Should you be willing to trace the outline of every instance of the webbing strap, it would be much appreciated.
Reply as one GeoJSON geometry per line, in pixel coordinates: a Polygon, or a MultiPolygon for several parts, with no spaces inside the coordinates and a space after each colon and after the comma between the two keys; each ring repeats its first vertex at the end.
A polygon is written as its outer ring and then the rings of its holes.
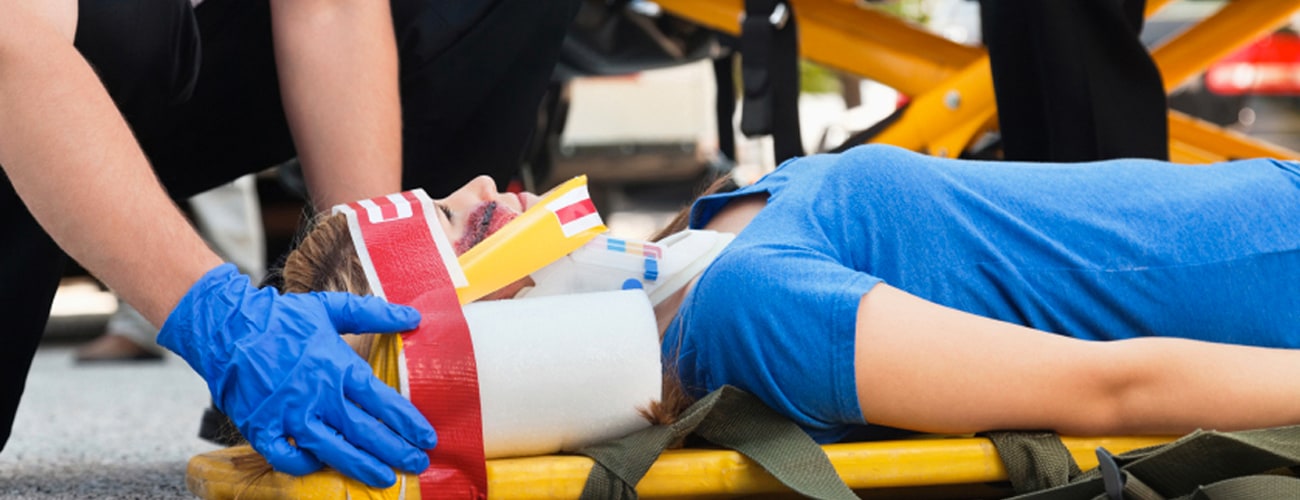
{"type": "Polygon", "coordinates": [[[581,497],[588,500],[621,499],[637,499],[635,486],[666,447],[692,433],[717,445],[736,450],[753,460],[795,492],[812,498],[835,499],[854,499],[858,498],[839,477],[823,451],[810,437],[789,420],[772,410],[752,395],[732,386],[724,386],[694,403],[672,425],[651,427],[619,439],[586,447],[576,452],[592,458],[595,462],[581,497]]]}
{"type": "Polygon", "coordinates": [[[1048,432],[1015,432],[997,431],[980,434],[992,442],[1007,472],[1008,478],[1016,493],[1025,493],[1066,484],[1082,472],[1056,433],[1048,432]]]}
{"type": "Polygon", "coordinates": [[[1300,478],[1272,475],[1257,475],[1230,479],[1202,487],[1188,497],[1192,500],[1247,500],[1293,498],[1300,495],[1300,478]]]}
{"type": "Polygon", "coordinates": [[[740,42],[744,101],[740,126],[741,132],[750,137],[772,134],[776,161],[780,163],[790,158],[804,155],[799,122],[798,102],[799,94],[799,54],[796,21],[791,3],[783,0],[745,0],[745,17],[742,23],[740,42]]]}
{"type": "Polygon", "coordinates": [[[431,200],[420,190],[351,203],[347,212],[354,242],[373,291],[393,303],[408,304],[422,312],[422,321],[418,328],[402,335],[403,354],[408,375],[410,400],[438,431],[438,446],[429,452],[430,467],[420,474],[421,499],[454,499],[487,498],[487,486],[477,372],[472,343],[455,288],[465,281],[450,245],[437,222],[431,200]]]}
{"type": "Polygon", "coordinates": [[[718,151],[735,165],[736,160],[736,125],[732,120],[736,115],[736,53],[727,48],[727,55],[714,59],[714,78],[716,97],[714,101],[714,111],[718,116],[718,151]]]}
{"type": "MultiPolygon", "coordinates": [[[[1300,465],[1300,425],[1233,432],[1195,431],[1169,444],[1131,451],[1113,457],[1126,478],[1122,496],[1128,498],[1262,498],[1230,496],[1239,491],[1250,491],[1255,488],[1273,488],[1284,485],[1291,496],[1300,495],[1299,482],[1263,479],[1257,487],[1250,478],[1271,471],[1300,465]]],[[[1097,468],[1075,477],[1071,483],[1017,496],[1016,499],[1088,500],[1105,497],[1106,480],[1097,468]]]]}
{"type": "Polygon", "coordinates": [[[1111,495],[1108,491],[1103,500],[1108,500],[1112,498],[1116,500],[1165,500],[1165,497],[1161,495],[1152,488],[1137,478],[1131,476],[1127,476],[1126,481],[1118,494],[1111,495]]]}

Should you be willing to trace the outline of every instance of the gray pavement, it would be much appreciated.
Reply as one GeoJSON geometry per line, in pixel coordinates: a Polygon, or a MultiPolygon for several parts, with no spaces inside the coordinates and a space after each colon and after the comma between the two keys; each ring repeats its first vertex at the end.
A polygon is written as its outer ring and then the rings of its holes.
{"type": "Polygon", "coordinates": [[[191,456],[217,448],[196,437],[199,420],[209,401],[204,382],[180,359],[170,354],[162,361],[107,365],[74,365],[72,358],[73,346],[62,343],[46,343],[37,353],[16,420],[13,435],[0,457],[0,499],[192,498],[185,488],[185,466],[191,456]]]}

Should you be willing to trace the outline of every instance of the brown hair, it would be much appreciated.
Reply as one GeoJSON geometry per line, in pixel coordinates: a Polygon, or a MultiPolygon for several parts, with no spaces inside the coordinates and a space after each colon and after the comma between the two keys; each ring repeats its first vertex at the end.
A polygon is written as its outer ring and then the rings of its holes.
{"type": "MultiPolygon", "coordinates": [[[[673,423],[696,400],[686,391],[675,367],[676,355],[664,359],[661,400],[650,403],[646,408],[642,409],[642,413],[653,425],[665,425],[673,423]]],[[[662,228],[651,236],[650,241],[658,241],[689,228],[691,212],[689,204],[682,209],[662,228]]],[[[725,175],[711,181],[695,198],[735,190],[737,186],[731,176],[725,175]]]]}
{"type": "MultiPolygon", "coordinates": [[[[313,291],[343,291],[363,295],[372,293],[364,269],[355,251],[346,217],[341,215],[319,217],[304,238],[286,259],[282,275],[283,282],[282,289],[283,293],[303,293],[313,291]]],[[[364,359],[369,359],[369,353],[376,335],[345,335],[345,341],[364,359]]]]}
{"type": "Polygon", "coordinates": [[[371,291],[359,259],[355,253],[346,219],[343,215],[334,215],[318,219],[312,229],[287,258],[283,271],[283,293],[299,293],[311,291],[347,291],[364,295],[371,291]]]}

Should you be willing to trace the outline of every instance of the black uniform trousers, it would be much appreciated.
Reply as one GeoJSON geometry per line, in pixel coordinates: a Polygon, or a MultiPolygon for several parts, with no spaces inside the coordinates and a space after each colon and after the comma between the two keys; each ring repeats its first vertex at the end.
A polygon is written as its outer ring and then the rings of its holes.
{"type": "Polygon", "coordinates": [[[984,42],[989,52],[1005,158],[1009,160],[1074,162],[1129,157],[1168,159],[1167,102],[1159,70],[1138,37],[1143,23],[1144,0],[981,0],[981,19],[984,42]]]}
{"type": "MultiPolygon", "coordinates": [[[[188,0],[81,0],[76,46],[93,66],[128,122],[171,197],[178,200],[292,158],[295,152],[281,105],[273,55],[269,8],[267,0],[208,0],[193,10],[188,0]]],[[[518,170],[523,150],[537,122],[537,106],[546,88],[565,33],[580,0],[391,0],[400,61],[400,83],[403,118],[403,188],[422,187],[434,197],[445,195],[477,175],[489,174],[503,186],[518,170]]],[[[0,350],[0,450],[9,437],[30,364],[42,334],[66,257],[27,212],[6,177],[0,177],[0,309],[4,314],[4,348],[0,350]]]]}

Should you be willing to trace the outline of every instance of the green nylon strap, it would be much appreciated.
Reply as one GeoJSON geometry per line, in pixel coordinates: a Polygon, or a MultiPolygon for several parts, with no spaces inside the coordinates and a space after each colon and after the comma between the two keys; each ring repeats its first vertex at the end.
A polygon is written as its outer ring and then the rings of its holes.
{"type": "MultiPolygon", "coordinates": [[[[1129,475],[1123,489],[1123,498],[1126,500],[1165,500],[1165,497],[1161,495],[1149,486],[1144,483],[1140,478],[1129,475]]],[[[1106,500],[1103,496],[1101,500],[1106,500]]]]}
{"type": "Polygon", "coordinates": [[[1000,457],[1014,491],[1018,494],[1031,492],[1067,484],[1073,478],[1081,474],[1081,470],[1057,434],[1050,432],[1029,432],[995,431],[980,434],[992,442],[1000,457]]]}
{"type": "Polygon", "coordinates": [[[635,486],[666,447],[692,433],[717,445],[738,451],[757,463],[792,490],[810,498],[837,499],[857,499],[856,495],[838,476],[822,449],[794,423],[772,410],[752,395],[732,386],[724,386],[694,403],[672,425],[651,427],[619,439],[586,447],[576,452],[592,458],[595,462],[580,498],[585,500],[636,499],[635,486]]]}
{"type": "MultiPolygon", "coordinates": [[[[1300,465],[1300,425],[1234,432],[1196,431],[1168,444],[1128,452],[1115,457],[1133,485],[1126,488],[1125,494],[1150,498],[1191,498],[1201,485],[1222,483],[1242,485],[1221,487],[1230,494],[1237,488],[1256,487],[1243,478],[1287,467],[1300,465]]],[[[1015,500],[1091,500],[1104,493],[1103,480],[1095,469],[1084,473],[1068,484],[1018,496],[1015,500]]],[[[1300,489],[1289,490],[1292,497],[1300,497],[1300,489]]],[[[1293,483],[1277,482],[1286,486],[1294,488],[1293,483]]],[[[1264,479],[1269,484],[1275,484],[1272,479],[1264,479]]]]}
{"type": "Polygon", "coordinates": [[[1295,498],[1300,495],[1300,478],[1271,475],[1256,475],[1229,479],[1211,484],[1198,489],[1195,493],[1185,498],[1189,500],[1247,500],[1295,498]]]}

